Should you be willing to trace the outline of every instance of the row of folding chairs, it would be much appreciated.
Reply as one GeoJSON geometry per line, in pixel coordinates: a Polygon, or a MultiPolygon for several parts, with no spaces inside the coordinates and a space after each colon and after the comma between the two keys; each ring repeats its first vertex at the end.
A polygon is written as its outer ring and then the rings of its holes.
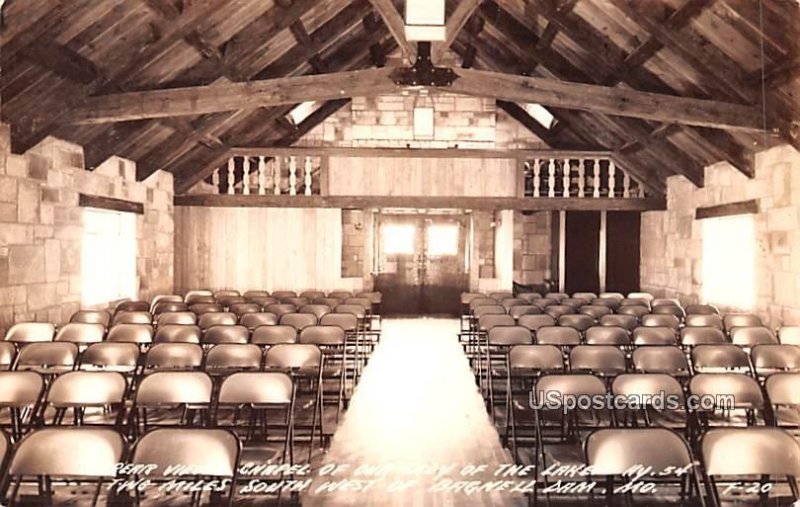
{"type": "Polygon", "coordinates": [[[129,428],[130,434],[135,435],[149,427],[148,410],[175,409],[181,414],[164,420],[173,425],[192,425],[195,414],[202,419],[201,425],[223,425],[218,416],[219,405],[227,406],[238,399],[239,408],[248,408],[251,416],[249,436],[260,414],[259,407],[270,404],[269,397],[286,397],[287,385],[281,378],[292,378],[292,404],[296,393],[305,396],[313,409],[310,443],[313,443],[315,430],[319,428],[318,438],[323,439],[322,404],[327,400],[335,400],[337,420],[344,398],[344,369],[341,357],[328,348],[310,344],[277,344],[264,351],[253,345],[218,344],[205,352],[196,344],[172,343],[155,345],[143,356],[132,344],[104,342],[90,346],[70,365],[21,365],[14,371],[0,372],[0,408],[8,409],[11,433],[17,439],[29,429],[49,424],[64,424],[68,410],[74,411],[70,422],[75,425],[98,424],[129,428]],[[278,373],[284,377],[273,375],[242,375],[246,373],[278,373]],[[325,382],[337,384],[334,389],[324,389],[325,382]],[[84,417],[88,409],[92,417],[84,417]]]}

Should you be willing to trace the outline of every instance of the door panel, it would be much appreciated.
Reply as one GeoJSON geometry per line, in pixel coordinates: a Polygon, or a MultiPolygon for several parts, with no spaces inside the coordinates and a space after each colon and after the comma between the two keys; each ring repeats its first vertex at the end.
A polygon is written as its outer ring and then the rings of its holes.
{"type": "Polygon", "coordinates": [[[607,262],[606,286],[608,291],[618,291],[626,294],[640,290],[640,212],[607,212],[607,262]]]}
{"type": "Polygon", "coordinates": [[[467,288],[468,278],[465,262],[465,254],[467,241],[466,224],[463,217],[415,215],[387,215],[379,215],[378,226],[378,273],[376,277],[376,289],[383,294],[382,312],[387,315],[447,314],[456,315],[460,312],[460,294],[467,288]]]}
{"type": "Polygon", "coordinates": [[[566,292],[571,293],[581,291],[599,292],[599,271],[598,267],[600,228],[600,212],[590,211],[567,211],[566,216],[566,228],[565,283],[566,292]]]}

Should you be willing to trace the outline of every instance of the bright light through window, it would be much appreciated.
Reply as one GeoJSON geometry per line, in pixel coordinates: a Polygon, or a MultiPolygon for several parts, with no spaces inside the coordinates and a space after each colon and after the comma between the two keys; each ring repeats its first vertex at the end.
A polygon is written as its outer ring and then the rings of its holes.
{"type": "Polygon", "coordinates": [[[137,290],[136,261],[137,250],[136,245],[136,218],[134,214],[86,208],[83,212],[84,229],[82,241],[81,267],[82,301],[84,306],[100,305],[123,298],[135,298],[137,290]]]}
{"type": "Polygon", "coordinates": [[[458,225],[446,224],[448,225],[439,224],[441,225],[432,225],[427,228],[427,255],[432,256],[455,255],[458,253],[459,229],[458,225]]]}
{"type": "Polygon", "coordinates": [[[707,219],[703,219],[703,298],[706,302],[750,311],[754,305],[755,291],[755,252],[756,246],[754,216],[749,214],[707,219]]]}
{"type": "Polygon", "coordinates": [[[526,112],[545,128],[549,129],[555,124],[555,118],[546,108],[538,104],[530,103],[525,106],[526,112]]]}
{"type": "Polygon", "coordinates": [[[416,227],[411,224],[387,224],[382,226],[382,245],[384,254],[413,254],[415,251],[415,243],[416,227]]]}
{"type": "Polygon", "coordinates": [[[314,101],[309,101],[301,103],[294,108],[289,112],[287,116],[291,121],[294,125],[298,125],[311,115],[317,108],[318,104],[314,101]]]}

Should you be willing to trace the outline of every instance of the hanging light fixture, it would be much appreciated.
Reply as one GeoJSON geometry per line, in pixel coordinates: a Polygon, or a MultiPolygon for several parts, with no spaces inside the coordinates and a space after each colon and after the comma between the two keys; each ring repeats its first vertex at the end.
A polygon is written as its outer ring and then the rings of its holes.
{"type": "Polygon", "coordinates": [[[406,0],[405,19],[405,32],[406,38],[410,41],[446,41],[445,18],[445,0],[406,0]]]}

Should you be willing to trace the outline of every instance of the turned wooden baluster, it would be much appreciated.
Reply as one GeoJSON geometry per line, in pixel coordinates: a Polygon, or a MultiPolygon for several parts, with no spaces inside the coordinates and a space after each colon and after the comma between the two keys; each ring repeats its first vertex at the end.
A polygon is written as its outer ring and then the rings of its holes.
{"type": "Polygon", "coordinates": [[[266,168],[265,159],[262,155],[258,159],[258,195],[266,195],[266,168]]]}
{"type": "Polygon", "coordinates": [[[600,198],[600,159],[594,159],[593,176],[593,198],[600,198]]]}
{"type": "Polygon", "coordinates": [[[220,193],[219,184],[220,186],[220,181],[219,168],[216,168],[212,173],[212,181],[213,191],[212,189],[213,194],[218,194],[220,193]]]}
{"type": "Polygon", "coordinates": [[[273,191],[274,195],[281,195],[281,185],[280,181],[281,177],[281,157],[275,157],[273,167],[274,187],[273,191]]]}
{"type": "Polygon", "coordinates": [[[534,162],[533,171],[533,197],[540,197],[540,159],[536,158],[534,162]]]}
{"type": "Polygon", "coordinates": [[[297,173],[296,175],[297,167],[297,161],[296,156],[292,155],[289,160],[289,195],[293,196],[297,194],[297,173]]]}
{"type": "Polygon", "coordinates": [[[563,172],[563,190],[562,195],[566,198],[570,197],[570,187],[571,183],[570,170],[570,163],[569,159],[564,159],[563,172]]]}
{"type": "Polygon", "coordinates": [[[645,192],[644,188],[641,184],[641,182],[637,182],[638,188],[638,197],[640,198],[644,198],[645,196],[645,192]]]}
{"type": "Polygon", "coordinates": [[[304,165],[304,194],[308,196],[312,195],[312,162],[311,157],[307,156],[306,155],[304,165]]]}
{"type": "Polygon", "coordinates": [[[555,164],[555,159],[549,159],[548,170],[548,197],[555,197],[555,182],[556,180],[555,175],[556,171],[555,164]]]}
{"type": "Polygon", "coordinates": [[[625,198],[629,198],[630,196],[630,178],[629,174],[625,171],[623,171],[623,197],[625,198]]]}
{"type": "Polygon", "coordinates": [[[230,195],[235,193],[234,184],[235,178],[234,180],[235,164],[234,157],[230,157],[228,164],[228,172],[227,185],[228,183],[227,193],[230,195]]]}
{"type": "Polygon", "coordinates": [[[584,159],[580,159],[578,165],[578,197],[584,197],[585,187],[585,166],[584,159]]]}
{"type": "Polygon", "coordinates": [[[251,171],[250,158],[245,156],[243,159],[243,176],[242,180],[243,186],[243,195],[250,195],[250,169],[251,171]]]}
{"type": "Polygon", "coordinates": [[[615,165],[613,161],[609,161],[608,178],[609,179],[608,186],[608,197],[612,198],[615,197],[615,191],[616,181],[615,177],[616,171],[615,165]]]}

